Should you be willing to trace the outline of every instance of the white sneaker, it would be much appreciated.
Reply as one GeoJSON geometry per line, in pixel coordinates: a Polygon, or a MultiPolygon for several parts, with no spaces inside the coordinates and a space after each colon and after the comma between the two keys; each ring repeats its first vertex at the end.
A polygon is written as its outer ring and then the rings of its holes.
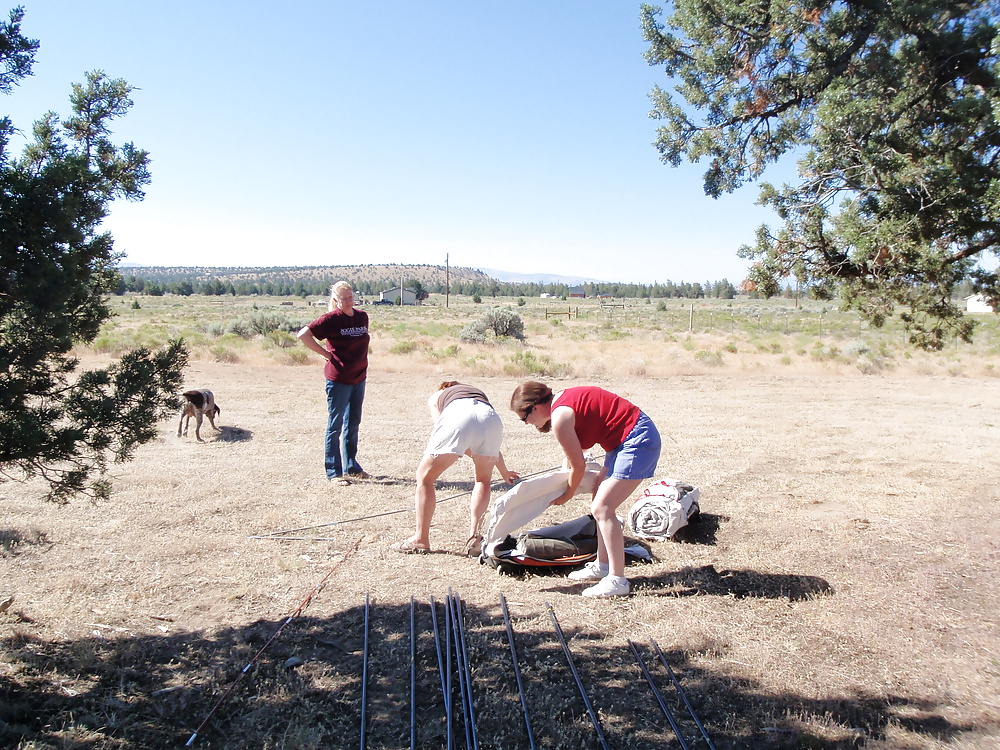
{"type": "Polygon", "coordinates": [[[607,575],[601,579],[598,583],[593,586],[589,587],[582,592],[582,596],[604,598],[618,596],[627,596],[630,592],[630,585],[627,579],[623,576],[617,576],[607,575]]]}
{"type": "Polygon", "coordinates": [[[609,574],[609,565],[603,564],[596,560],[593,560],[580,569],[570,572],[567,577],[572,580],[585,581],[595,581],[600,580],[609,574]]]}

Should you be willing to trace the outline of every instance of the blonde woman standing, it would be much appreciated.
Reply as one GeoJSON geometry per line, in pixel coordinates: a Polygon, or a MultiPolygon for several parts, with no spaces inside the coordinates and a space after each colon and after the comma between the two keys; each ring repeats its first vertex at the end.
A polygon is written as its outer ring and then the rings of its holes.
{"type": "Polygon", "coordinates": [[[328,480],[342,486],[350,485],[349,477],[365,479],[369,477],[357,460],[359,430],[365,391],[370,339],[367,313],[354,307],[354,296],[352,286],[344,280],[332,285],[328,312],[305,326],[298,332],[297,337],[305,346],[325,359],[324,371],[328,406],[328,423],[325,436],[325,469],[328,480]]]}

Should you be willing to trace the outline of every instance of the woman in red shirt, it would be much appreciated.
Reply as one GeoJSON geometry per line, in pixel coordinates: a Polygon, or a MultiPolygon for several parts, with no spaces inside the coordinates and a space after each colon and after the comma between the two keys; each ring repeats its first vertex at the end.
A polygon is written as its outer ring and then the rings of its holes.
{"type": "Polygon", "coordinates": [[[345,281],[340,281],[332,286],[328,312],[302,328],[296,335],[304,345],[326,359],[324,371],[328,404],[328,423],[325,438],[325,470],[329,480],[343,486],[349,485],[348,477],[365,478],[369,476],[357,461],[358,440],[365,390],[370,338],[367,313],[354,307],[353,288],[345,281]]]}
{"type": "Polygon", "coordinates": [[[552,503],[561,506],[574,495],[584,475],[586,461],[583,452],[598,444],[607,452],[604,464],[606,475],[595,491],[590,509],[598,524],[598,558],[583,568],[570,574],[570,579],[598,581],[583,591],[584,596],[603,597],[628,595],[630,587],[624,575],[624,536],[615,511],[638,487],[643,480],[654,476],[661,448],[660,436],[652,420],[631,402],[609,391],[596,387],[571,387],[555,393],[544,383],[531,381],[518,386],[512,395],[510,407],[522,421],[535,427],[542,432],[553,432],[563,450],[570,475],[567,490],[552,503]]]}

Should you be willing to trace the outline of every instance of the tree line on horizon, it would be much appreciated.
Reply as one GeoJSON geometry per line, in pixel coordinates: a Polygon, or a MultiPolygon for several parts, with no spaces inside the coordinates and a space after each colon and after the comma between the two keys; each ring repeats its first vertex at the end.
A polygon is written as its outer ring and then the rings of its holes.
{"type": "MultiPolygon", "coordinates": [[[[461,295],[473,297],[541,297],[544,293],[555,298],[568,298],[571,292],[581,289],[588,298],[600,295],[618,298],[694,298],[733,299],[739,290],[725,278],[718,281],[641,284],[607,283],[601,282],[570,286],[562,283],[519,282],[454,280],[448,284],[423,281],[411,278],[404,281],[405,287],[414,291],[419,299],[426,299],[430,293],[461,295]]],[[[139,272],[121,276],[117,294],[133,293],[154,296],[169,294],[184,296],[198,295],[209,296],[284,296],[307,297],[328,295],[331,281],[295,278],[288,274],[278,274],[269,278],[227,280],[223,278],[197,278],[179,273],[169,275],[157,274],[152,279],[139,272]]],[[[378,280],[347,280],[360,295],[371,296],[398,287],[399,279],[386,278],[378,280]]]]}
{"type": "MultiPolygon", "coordinates": [[[[654,284],[590,283],[574,286],[558,283],[491,281],[486,283],[463,280],[453,281],[448,285],[410,278],[404,282],[405,287],[413,291],[419,299],[427,299],[430,293],[459,295],[477,298],[516,297],[537,298],[545,294],[556,299],[567,299],[572,291],[582,289],[585,297],[603,296],[628,299],[733,299],[740,293],[754,300],[766,296],[755,289],[739,289],[726,279],[693,283],[668,281],[654,284]]],[[[240,280],[176,278],[169,280],[159,277],[152,280],[138,273],[121,277],[116,293],[122,295],[128,293],[152,296],[174,295],[183,296],[235,296],[322,297],[328,295],[331,282],[299,279],[284,274],[265,280],[240,280]]],[[[355,291],[369,298],[398,286],[398,279],[385,279],[373,281],[354,281],[348,278],[355,291]]],[[[812,290],[787,284],[775,295],[786,299],[801,298],[824,298],[812,290]]],[[[951,299],[965,299],[976,292],[973,281],[966,279],[954,288],[951,299]]]]}

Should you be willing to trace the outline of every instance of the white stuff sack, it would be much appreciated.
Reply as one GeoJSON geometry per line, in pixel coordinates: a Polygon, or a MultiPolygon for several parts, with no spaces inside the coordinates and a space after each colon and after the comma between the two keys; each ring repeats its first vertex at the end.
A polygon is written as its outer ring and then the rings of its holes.
{"type": "MultiPolygon", "coordinates": [[[[567,490],[570,474],[569,470],[560,470],[536,477],[519,481],[514,487],[492,503],[486,518],[486,523],[482,547],[484,554],[492,554],[495,546],[524,525],[529,523],[542,514],[550,505],[552,501],[560,496],[567,490]]],[[[592,492],[602,467],[597,462],[587,462],[583,479],[577,489],[577,494],[592,492]]]]}
{"type": "Polygon", "coordinates": [[[700,512],[699,503],[700,490],[690,484],[672,479],[663,479],[649,486],[630,509],[627,518],[627,526],[633,535],[643,540],[654,541],[668,540],[680,529],[688,525],[689,520],[700,512]]]}

